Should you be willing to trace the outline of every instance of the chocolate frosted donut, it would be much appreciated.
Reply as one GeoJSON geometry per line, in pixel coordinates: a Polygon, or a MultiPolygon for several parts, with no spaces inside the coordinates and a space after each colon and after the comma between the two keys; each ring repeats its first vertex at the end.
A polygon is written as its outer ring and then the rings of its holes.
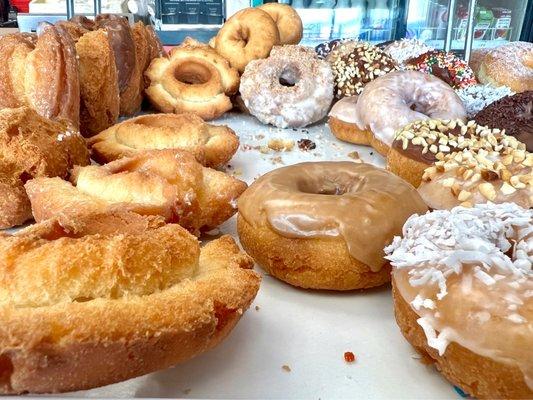
{"type": "Polygon", "coordinates": [[[521,142],[526,144],[527,151],[533,152],[533,91],[526,91],[524,92],[505,97],[499,100],[494,102],[476,114],[474,118],[479,124],[491,127],[496,127],[504,129],[506,134],[516,137],[521,142]]]}
{"type": "Polygon", "coordinates": [[[425,212],[427,208],[413,187],[391,173],[368,164],[349,162],[317,162],[298,164],[274,170],[255,181],[238,200],[239,211],[238,230],[242,245],[258,264],[278,278],[296,286],[318,289],[347,290],[377,286],[390,280],[389,269],[384,259],[383,247],[390,243],[395,234],[399,234],[404,223],[412,214],[425,212]]]}

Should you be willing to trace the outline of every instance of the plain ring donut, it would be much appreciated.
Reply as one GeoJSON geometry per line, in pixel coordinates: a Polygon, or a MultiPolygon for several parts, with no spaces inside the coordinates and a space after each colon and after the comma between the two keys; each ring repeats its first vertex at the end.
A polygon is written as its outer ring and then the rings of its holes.
{"type": "Polygon", "coordinates": [[[260,9],[268,13],[276,24],[279,32],[280,40],[280,45],[293,45],[297,44],[301,41],[303,33],[303,26],[301,18],[295,9],[288,4],[278,3],[267,3],[257,7],[260,9]]]}
{"type": "Polygon", "coordinates": [[[274,21],[267,12],[257,8],[247,8],[238,12],[228,19],[217,34],[215,41],[215,48],[217,52],[229,61],[232,67],[242,73],[249,62],[256,59],[260,59],[268,57],[273,46],[280,43],[279,31],[274,21]]]}
{"type": "Polygon", "coordinates": [[[262,268],[274,276],[294,286],[316,289],[347,290],[374,287],[390,281],[390,270],[384,258],[383,248],[400,232],[404,223],[412,214],[425,212],[427,208],[414,188],[391,173],[368,164],[349,162],[317,162],[298,164],[277,169],[259,178],[241,196],[238,201],[239,214],[237,224],[240,241],[244,248],[262,268]]]}

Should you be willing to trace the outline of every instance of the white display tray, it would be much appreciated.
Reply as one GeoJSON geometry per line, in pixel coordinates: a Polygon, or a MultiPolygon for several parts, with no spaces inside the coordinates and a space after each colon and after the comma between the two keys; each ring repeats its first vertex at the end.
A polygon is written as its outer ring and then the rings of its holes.
{"type": "MultiPolygon", "coordinates": [[[[310,399],[343,398],[385,399],[398,398],[421,399],[447,399],[460,398],[453,388],[433,367],[422,364],[417,354],[402,336],[394,320],[390,284],[379,289],[345,292],[311,291],[298,289],[267,275],[256,267],[263,276],[261,287],[256,299],[229,337],[216,348],[188,362],[169,369],[120,383],[87,391],[65,394],[71,397],[102,397],[245,398],[310,399]],[[352,351],[358,359],[352,364],[344,362],[345,351],[352,351]]],[[[229,125],[240,137],[241,147],[226,170],[250,184],[256,177],[278,167],[305,161],[331,160],[338,161],[353,160],[348,154],[356,150],[363,161],[384,167],[384,160],[372,148],[340,142],[331,133],[327,124],[322,123],[303,129],[280,129],[263,125],[250,116],[230,113],[213,123],[229,125]],[[293,151],[263,153],[253,146],[266,146],[272,137],[295,140],[293,151]],[[296,140],[309,137],[316,145],[316,149],[305,152],[297,148],[296,140]]],[[[220,231],[237,237],[234,217],[220,227],[220,231]]]]}

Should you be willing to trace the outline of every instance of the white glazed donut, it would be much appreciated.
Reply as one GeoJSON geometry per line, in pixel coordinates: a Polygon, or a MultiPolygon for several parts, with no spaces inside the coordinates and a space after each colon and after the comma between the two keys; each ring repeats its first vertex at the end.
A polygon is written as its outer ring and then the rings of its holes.
{"type": "Polygon", "coordinates": [[[302,46],[287,45],[274,47],[269,58],[251,61],[247,66],[241,78],[240,91],[245,105],[252,115],[264,123],[273,125],[281,128],[292,127],[304,127],[317,121],[326,116],[333,97],[333,74],[328,63],[318,58],[313,50],[302,46]]]}

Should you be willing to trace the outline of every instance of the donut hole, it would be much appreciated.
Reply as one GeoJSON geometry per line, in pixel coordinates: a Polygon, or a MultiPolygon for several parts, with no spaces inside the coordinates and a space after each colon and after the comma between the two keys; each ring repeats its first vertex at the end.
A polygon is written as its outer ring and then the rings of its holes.
{"type": "Polygon", "coordinates": [[[207,83],[210,80],[211,76],[210,70],[206,66],[199,63],[192,61],[186,63],[180,64],[175,68],[174,72],[174,76],[176,80],[183,83],[191,85],[199,85],[207,83]]]}
{"type": "Polygon", "coordinates": [[[279,76],[278,81],[281,86],[288,87],[293,87],[300,81],[301,77],[300,70],[295,68],[288,66],[284,68],[279,76]]]}

